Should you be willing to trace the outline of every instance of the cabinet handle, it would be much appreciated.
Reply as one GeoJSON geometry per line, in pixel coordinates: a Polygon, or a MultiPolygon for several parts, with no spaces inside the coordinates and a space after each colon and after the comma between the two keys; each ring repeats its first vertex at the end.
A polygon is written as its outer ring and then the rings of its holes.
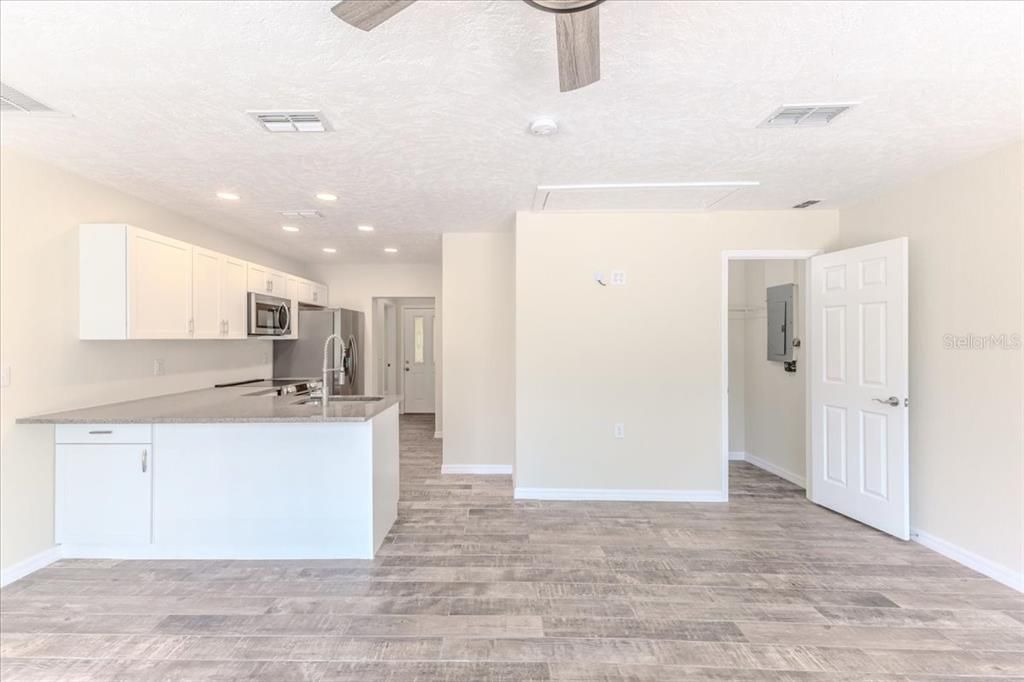
{"type": "Polygon", "coordinates": [[[109,435],[113,433],[112,430],[90,430],[89,433],[91,435],[109,435]]]}
{"type": "Polygon", "coordinates": [[[141,456],[141,468],[143,473],[146,473],[147,469],[148,451],[147,449],[143,449],[141,456]]]}

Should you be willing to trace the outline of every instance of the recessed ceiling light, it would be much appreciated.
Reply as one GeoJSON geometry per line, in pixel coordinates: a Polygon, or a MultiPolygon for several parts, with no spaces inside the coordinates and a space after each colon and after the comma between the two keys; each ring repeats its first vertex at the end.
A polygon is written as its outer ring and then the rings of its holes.
{"type": "Polygon", "coordinates": [[[298,232],[299,228],[294,226],[288,225],[283,225],[281,229],[287,232],[298,232]]]}
{"type": "Polygon", "coordinates": [[[323,250],[323,252],[331,254],[336,253],[336,248],[330,247],[325,247],[321,250],[323,250]]]}
{"type": "Polygon", "coordinates": [[[359,231],[368,232],[373,232],[375,228],[373,226],[369,225],[360,225],[356,227],[359,231]]]}
{"type": "Polygon", "coordinates": [[[398,249],[393,247],[387,247],[383,250],[387,253],[398,253],[398,249]]]}
{"type": "Polygon", "coordinates": [[[330,193],[324,192],[315,194],[316,198],[322,201],[332,202],[338,199],[337,195],[330,193]]]}
{"type": "Polygon", "coordinates": [[[236,201],[240,200],[240,196],[238,194],[230,192],[217,192],[216,195],[219,199],[230,201],[236,201]]]}

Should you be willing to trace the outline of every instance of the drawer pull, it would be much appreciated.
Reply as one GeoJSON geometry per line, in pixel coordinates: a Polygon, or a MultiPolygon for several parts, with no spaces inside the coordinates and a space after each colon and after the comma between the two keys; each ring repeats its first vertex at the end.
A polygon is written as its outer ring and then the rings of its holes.
{"type": "Polygon", "coordinates": [[[88,432],[91,435],[110,435],[114,432],[111,430],[92,430],[88,432]]]}
{"type": "Polygon", "coordinates": [[[147,449],[143,449],[141,456],[141,468],[143,473],[146,473],[147,469],[148,451],[147,449]]]}

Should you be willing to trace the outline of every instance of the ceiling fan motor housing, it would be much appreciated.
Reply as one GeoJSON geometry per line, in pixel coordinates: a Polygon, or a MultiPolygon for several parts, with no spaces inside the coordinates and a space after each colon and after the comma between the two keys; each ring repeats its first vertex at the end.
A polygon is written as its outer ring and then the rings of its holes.
{"type": "Polygon", "coordinates": [[[537,9],[548,12],[559,14],[564,14],[580,12],[590,9],[604,2],[606,0],[524,0],[524,2],[537,9]]]}

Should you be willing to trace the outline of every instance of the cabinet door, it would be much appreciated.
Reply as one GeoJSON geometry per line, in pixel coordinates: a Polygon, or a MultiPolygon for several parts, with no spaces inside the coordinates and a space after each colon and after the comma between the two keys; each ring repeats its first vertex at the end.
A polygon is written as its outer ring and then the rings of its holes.
{"type": "Polygon", "coordinates": [[[225,338],[247,338],[247,262],[229,257],[224,257],[221,268],[221,300],[220,304],[221,316],[224,320],[225,338]]]}
{"type": "Polygon", "coordinates": [[[128,339],[169,339],[190,338],[192,325],[192,257],[193,247],[189,244],[134,228],[128,228],[128,339]]]}
{"type": "Polygon", "coordinates": [[[314,283],[303,279],[298,279],[297,300],[302,303],[313,303],[313,297],[314,299],[313,291],[314,283]]]}
{"type": "Polygon", "coordinates": [[[57,446],[57,543],[73,544],[136,545],[151,543],[152,463],[152,447],[148,444],[95,444],[81,445],[63,444],[57,446]]]}
{"type": "Polygon", "coordinates": [[[218,253],[195,247],[193,251],[192,289],[193,293],[193,337],[206,339],[211,338],[222,338],[224,334],[223,317],[221,313],[221,269],[225,257],[218,253]]]}
{"type": "Polygon", "coordinates": [[[287,296],[286,274],[272,270],[267,273],[269,284],[268,293],[274,296],[283,297],[287,296]]]}
{"type": "Polygon", "coordinates": [[[328,306],[328,290],[326,286],[319,284],[313,283],[312,292],[313,299],[311,303],[321,306],[328,306]]]}
{"type": "Polygon", "coordinates": [[[270,281],[268,275],[268,271],[265,267],[249,263],[247,268],[248,276],[248,291],[257,293],[266,294],[270,293],[270,281]]]}

